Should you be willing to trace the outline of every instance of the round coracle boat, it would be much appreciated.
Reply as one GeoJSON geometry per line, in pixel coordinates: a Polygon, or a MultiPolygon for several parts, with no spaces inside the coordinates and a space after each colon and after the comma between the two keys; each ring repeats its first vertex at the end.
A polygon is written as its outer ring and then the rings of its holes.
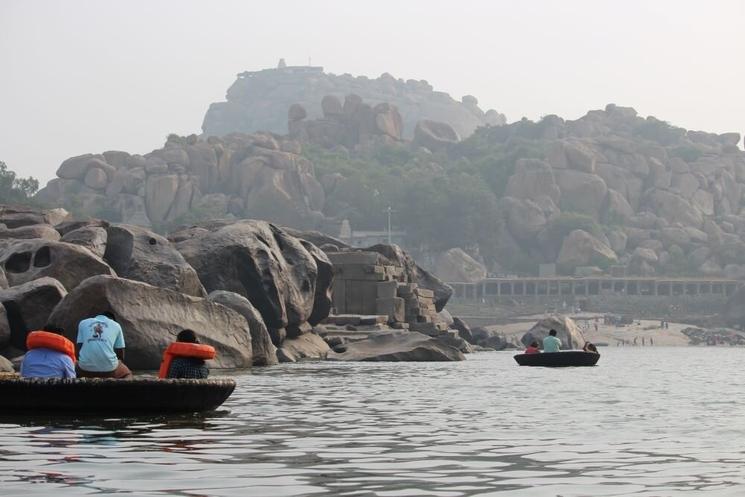
{"type": "Polygon", "coordinates": [[[548,353],[520,354],[513,356],[517,363],[521,366],[561,367],[588,366],[595,366],[599,359],[600,354],[594,352],[590,352],[569,350],[569,351],[552,352],[548,353]]]}
{"type": "Polygon", "coordinates": [[[130,380],[123,380],[103,378],[51,379],[10,377],[0,377],[0,412],[46,412],[84,414],[134,414],[190,413],[214,410],[227,400],[235,388],[235,381],[228,378],[202,379],[171,379],[137,378],[130,380]]]}

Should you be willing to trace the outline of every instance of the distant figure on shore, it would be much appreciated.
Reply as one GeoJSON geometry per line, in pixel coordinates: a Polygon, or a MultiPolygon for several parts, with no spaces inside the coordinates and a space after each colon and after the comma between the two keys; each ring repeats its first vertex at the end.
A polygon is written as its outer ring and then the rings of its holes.
{"type": "Polygon", "coordinates": [[[633,345],[636,346],[637,344],[638,337],[635,336],[633,340],[633,345]]]}
{"type": "Polygon", "coordinates": [[[20,375],[25,378],[76,378],[74,362],[74,346],[71,341],[64,337],[64,329],[56,327],[45,326],[42,331],[31,332],[27,338],[27,345],[28,351],[25,355],[21,365],[20,375]]]}
{"type": "Polygon", "coordinates": [[[587,341],[584,345],[582,350],[586,352],[598,353],[597,347],[592,343],[587,341]]]}
{"type": "Polygon", "coordinates": [[[548,336],[543,339],[543,350],[547,353],[560,351],[561,347],[561,341],[556,337],[557,333],[555,329],[551,329],[548,336]]]}
{"type": "Polygon", "coordinates": [[[168,347],[164,355],[163,364],[160,377],[171,378],[194,379],[207,379],[209,375],[209,369],[205,362],[205,358],[214,358],[215,354],[214,348],[210,346],[200,344],[195,332],[189,329],[185,329],[177,334],[177,342],[168,347]]]}
{"type": "Polygon", "coordinates": [[[533,340],[530,344],[525,350],[524,353],[527,354],[531,354],[540,353],[539,345],[537,341],[533,340]]]}
{"type": "Polygon", "coordinates": [[[123,363],[125,346],[122,328],[117,322],[113,313],[106,312],[79,322],[77,338],[78,356],[78,377],[94,377],[124,379],[131,379],[133,375],[127,366],[123,363]]]}
{"type": "Polygon", "coordinates": [[[642,340],[642,346],[645,346],[645,337],[642,337],[641,342],[642,340]]]}
{"type": "Polygon", "coordinates": [[[650,346],[653,346],[654,344],[653,339],[654,338],[650,337],[650,346]]]}

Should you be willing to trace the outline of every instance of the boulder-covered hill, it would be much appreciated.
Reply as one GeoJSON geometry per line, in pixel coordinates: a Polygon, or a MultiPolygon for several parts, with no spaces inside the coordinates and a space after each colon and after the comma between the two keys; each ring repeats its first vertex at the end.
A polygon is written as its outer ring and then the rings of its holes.
{"type": "Polygon", "coordinates": [[[386,73],[375,79],[347,74],[337,75],[325,73],[321,67],[302,66],[286,67],[281,61],[279,67],[260,71],[240,73],[227,92],[226,101],[211,104],[205,116],[202,128],[205,136],[221,136],[236,132],[247,133],[266,131],[283,134],[288,132],[286,115],[291,105],[300,104],[307,110],[309,119],[322,117],[321,101],[324,96],[331,95],[342,99],[349,94],[355,94],[371,104],[388,103],[396,106],[401,113],[406,137],[411,138],[417,122],[426,119],[448,123],[462,137],[468,136],[479,126],[487,124],[497,125],[506,123],[505,116],[494,110],[483,111],[479,108],[477,99],[469,95],[458,101],[445,92],[435,90],[427,81],[397,79],[386,73]]]}
{"type": "Polygon", "coordinates": [[[392,206],[393,228],[405,232],[406,244],[422,261],[451,261],[452,257],[437,257],[454,247],[462,248],[457,259],[484,265],[491,272],[535,273],[539,263],[556,262],[561,273],[572,274],[578,266],[596,266],[605,271],[613,264],[625,265],[629,274],[701,275],[745,278],[745,153],[738,147],[739,133],[714,134],[678,128],[653,117],[642,118],[631,108],[609,105],[571,122],[551,115],[538,122],[523,120],[507,125],[482,127],[462,142],[450,125],[433,121],[417,122],[414,141],[407,141],[400,131],[405,128],[396,105],[364,103],[357,95],[348,95],[343,101],[330,94],[323,99],[323,117],[308,119],[297,105],[281,116],[291,124],[291,135],[233,133],[222,137],[170,137],[164,147],[143,156],[113,151],[69,158],[37,198],[55,206],[61,205],[77,213],[164,229],[183,223],[227,216],[263,218],[288,226],[319,230],[336,236],[345,218],[355,230],[379,230],[386,225],[387,208],[392,206]]]}

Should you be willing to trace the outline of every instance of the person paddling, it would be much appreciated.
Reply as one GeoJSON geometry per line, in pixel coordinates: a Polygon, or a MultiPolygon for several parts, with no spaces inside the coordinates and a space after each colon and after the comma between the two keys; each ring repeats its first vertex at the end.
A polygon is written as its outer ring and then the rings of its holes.
{"type": "Polygon", "coordinates": [[[557,333],[555,329],[551,329],[548,336],[543,339],[543,349],[544,353],[559,352],[561,348],[561,340],[556,337],[557,333]]]}

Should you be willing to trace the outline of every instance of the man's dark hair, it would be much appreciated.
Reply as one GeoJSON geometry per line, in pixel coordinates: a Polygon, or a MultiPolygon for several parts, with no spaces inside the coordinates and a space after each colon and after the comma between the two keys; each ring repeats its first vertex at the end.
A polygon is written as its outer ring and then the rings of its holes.
{"type": "Polygon", "coordinates": [[[195,343],[199,343],[196,334],[193,330],[189,329],[185,329],[178,333],[177,338],[177,342],[195,343]]]}
{"type": "Polygon", "coordinates": [[[537,348],[539,346],[538,342],[534,340],[530,344],[531,347],[537,348]]]}
{"type": "Polygon", "coordinates": [[[64,336],[65,332],[63,328],[57,326],[45,325],[42,330],[64,336]]]}
{"type": "Polygon", "coordinates": [[[114,313],[110,311],[104,311],[104,312],[100,314],[110,319],[111,320],[116,321],[116,317],[114,313]]]}
{"type": "Polygon", "coordinates": [[[549,335],[554,336],[558,335],[557,334],[556,330],[552,329],[549,331],[549,335]]]}

